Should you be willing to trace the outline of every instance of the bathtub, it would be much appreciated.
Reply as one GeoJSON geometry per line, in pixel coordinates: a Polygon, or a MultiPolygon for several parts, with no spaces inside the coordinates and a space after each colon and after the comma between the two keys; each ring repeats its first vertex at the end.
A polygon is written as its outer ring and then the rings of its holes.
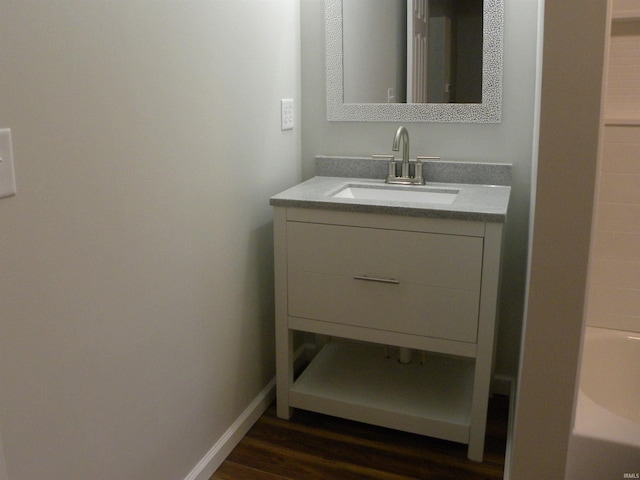
{"type": "Polygon", "coordinates": [[[592,327],[586,327],[582,363],[574,426],[569,445],[566,480],[614,480],[628,478],[640,478],[640,333],[592,327]]]}

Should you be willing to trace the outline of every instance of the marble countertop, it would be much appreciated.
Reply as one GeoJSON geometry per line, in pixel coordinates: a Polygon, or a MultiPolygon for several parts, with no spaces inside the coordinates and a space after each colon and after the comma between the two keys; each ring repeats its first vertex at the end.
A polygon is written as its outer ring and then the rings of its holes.
{"type": "Polygon", "coordinates": [[[440,218],[498,222],[505,222],[511,188],[504,185],[493,185],[429,182],[423,187],[408,187],[412,188],[451,189],[460,190],[452,204],[442,204],[418,202],[343,198],[337,198],[332,196],[349,185],[381,187],[385,185],[384,180],[361,178],[350,178],[331,176],[316,176],[272,197],[269,202],[273,206],[322,209],[357,212],[440,218]]]}

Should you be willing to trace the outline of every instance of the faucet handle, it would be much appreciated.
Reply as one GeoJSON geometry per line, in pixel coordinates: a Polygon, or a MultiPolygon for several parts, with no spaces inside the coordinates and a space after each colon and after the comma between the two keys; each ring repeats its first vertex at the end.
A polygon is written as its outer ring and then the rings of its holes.
{"type": "Polygon", "coordinates": [[[374,159],[381,160],[383,160],[394,161],[395,159],[394,155],[382,154],[374,154],[370,156],[374,159]]]}
{"type": "Polygon", "coordinates": [[[379,160],[389,160],[388,167],[388,171],[387,180],[397,178],[396,171],[396,163],[394,155],[374,154],[373,153],[372,158],[379,160]]]}
{"type": "Polygon", "coordinates": [[[422,185],[425,183],[424,180],[422,168],[422,163],[420,159],[421,158],[417,158],[414,168],[414,183],[417,184],[422,185]]]}
{"type": "Polygon", "coordinates": [[[425,183],[423,175],[423,161],[428,160],[440,160],[440,157],[432,156],[416,156],[415,171],[414,178],[416,184],[421,184],[421,185],[425,183]]]}

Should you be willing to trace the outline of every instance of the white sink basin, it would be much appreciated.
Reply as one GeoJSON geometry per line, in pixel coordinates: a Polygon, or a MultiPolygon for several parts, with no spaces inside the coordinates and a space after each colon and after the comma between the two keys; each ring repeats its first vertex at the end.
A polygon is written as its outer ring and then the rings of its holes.
{"type": "Polygon", "coordinates": [[[332,196],[335,198],[358,199],[389,201],[394,201],[435,204],[452,204],[455,200],[460,190],[452,189],[442,189],[426,187],[394,186],[349,185],[332,196]]]}

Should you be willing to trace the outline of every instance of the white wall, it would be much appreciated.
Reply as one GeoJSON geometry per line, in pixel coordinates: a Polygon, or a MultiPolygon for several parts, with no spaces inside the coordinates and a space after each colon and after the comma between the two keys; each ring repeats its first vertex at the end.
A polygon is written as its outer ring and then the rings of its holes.
{"type": "Polygon", "coordinates": [[[10,480],[47,478],[56,480],[183,479],[274,375],[271,195],[300,180],[300,130],[280,132],[280,98],[300,99],[299,8],[298,0],[155,0],[0,0],[0,126],[13,128],[18,195],[0,202],[0,428],[10,480]]]}
{"type": "MultiPolygon", "coordinates": [[[[503,121],[498,125],[414,123],[406,124],[411,136],[411,155],[438,155],[448,160],[513,163],[513,187],[507,227],[501,298],[497,364],[497,373],[515,375],[517,370],[524,297],[526,270],[528,219],[534,122],[536,50],[538,7],[539,0],[508,0],[505,9],[505,33],[503,121]]],[[[318,154],[337,155],[368,156],[375,153],[391,153],[393,137],[398,123],[330,122],[326,121],[324,42],[324,0],[306,0],[301,3],[302,49],[303,133],[303,173],[305,177],[313,176],[313,157],[318,154]]]]}

